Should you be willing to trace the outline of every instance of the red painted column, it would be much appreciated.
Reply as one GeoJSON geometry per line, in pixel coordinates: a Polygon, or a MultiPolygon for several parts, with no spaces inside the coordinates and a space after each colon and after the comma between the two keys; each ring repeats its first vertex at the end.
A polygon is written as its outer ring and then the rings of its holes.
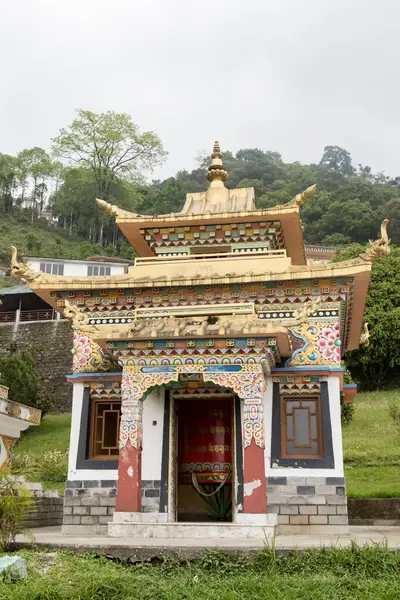
{"type": "Polygon", "coordinates": [[[141,448],[133,448],[129,440],[126,445],[120,451],[119,457],[117,490],[116,503],[116,511],[129,512],[141,512],[141,500],[142,496],[141,481],[141,448]]]}
{"type": "Polygon", "coordinates": [[[255,400],[246,399],[244,407],[244,498],[243,513],[262,514],[267,513],[266,488],[264,444],[264,426],[262,398],[255,400]]]}
{"type": "Polygon", "coordinates": [[[122,378],[122,393],[119,450],[118,477],[116,503],[116,511],[127,512],[141,512],[141,500],[142,496],[141,479],[142,433],[143,429],[142,421],[143,407],[142,397],[143,389],[141,382],[141,375],[136,373],[134,369],[124,366],[122,378]]]}

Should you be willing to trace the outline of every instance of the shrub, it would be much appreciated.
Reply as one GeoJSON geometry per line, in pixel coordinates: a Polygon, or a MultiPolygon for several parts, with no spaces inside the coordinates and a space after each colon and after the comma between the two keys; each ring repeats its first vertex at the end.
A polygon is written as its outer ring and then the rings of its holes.
{"type": "Polygon", "coordinates": [[[354,414],[354,405],[351,403],[342,403],[341,408],[341,419],[342,425],[349,425],[351,422],[353,418],[354,414]]]}
{"type": "Polygon", "coordinates": [[[13,462],[14,469],[18,469],[22,474],[30,472],[30,480],[32,477],[42,482],[66,482],[68,471],[68,451],[64,452],[59,450],[48,450],[41,455],[40,459],[34,458],[29,453],[24,452],[14,457],[13,462]]]}
{"type": "Polygon", "coordinates": [[[50,450],[45,452],[43,456],[42,466],[40,471],[41,481],[58,482],[65,482],[68,474],[68,452],[63,452],[59,450],[50,450]]]}
{"type": "Polygon", "coordinates": [[[344,384],[353,384],[354,382],[354,381],[351,374],[346,365],[342,362],[342,366],[344,369],[344,376],[343,380],[344,384]]]}
{"type": "Polygon", "coordinates": [[[32,534],[25,529],[23,525],[32,509],[34,502],[32,494],[25,486],[20,477],[14,477],[8,467],[0,467],[0,551],[8,550],[18,534],[22,533],[29,536],[33,540],[32,534]]]}
{"type": "Polygon", "coordinates": [[[12,347],[9,354],[0,358],[0,383],[9,387],[9,395],[12,400],[17,400],[28,405],[42,410],[42,417],[54,404],[54,399],[49,391],[41,382],[36,369],[36,362],[31,352],[27,350],[18,350],[12,347]]]}
{"type": "Polygon", "coordinates": [[[400,432],[400,405],[394,401],[391,401],[388,406],[388,408],[389,414],[393,424],[398,430],[399,434],[400,432]]]}

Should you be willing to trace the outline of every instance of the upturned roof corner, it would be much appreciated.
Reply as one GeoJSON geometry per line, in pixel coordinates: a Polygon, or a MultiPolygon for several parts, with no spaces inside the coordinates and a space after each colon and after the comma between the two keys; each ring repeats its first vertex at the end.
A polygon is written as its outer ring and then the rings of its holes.
{"type": "Polygon", "coordinates": [[[381,225],[381,237],[374,241],[369,241],[370,246],[365,253],[362,253],[358,256],[364,261],[369,262],[373,262],[377,259],[389,255],[391,251],[390,245],[390,241],[387,232],[387,228],[389,220],[385,218],[381,225]]]}
{"type": "Polygon", "coordinates": [[[16,246],[11,246],[11,256],[10,271],[13,277],[26,279],[24,280],[28,281],[39,280],[44,281],[44,274],[41,272],[34,269],[27,264],[23,262],[18,262],[18,252],[16,246]]]}
{"type": "Polygon", "coordinates": [[[311,200],[311,199],[317,188],[317,184],[310,185],[307,189],[300,193],[295,196],[288,204],[294,204],[300,207],[304,205],[307,201],[311,200]]]}
{"type": "Polygon", "coordinates": [[[124,210],[115,205],[113,205],[101,199],[96,198],[96,202],[99,208],[107,214],[116,218],[135,218],[141,216],[136,213],[124,210]]]}

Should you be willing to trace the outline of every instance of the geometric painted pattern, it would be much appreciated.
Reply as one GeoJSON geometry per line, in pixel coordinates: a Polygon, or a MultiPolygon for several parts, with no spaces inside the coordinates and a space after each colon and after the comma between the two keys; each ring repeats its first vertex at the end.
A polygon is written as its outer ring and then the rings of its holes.
{"type": "Polygon", "coordinates": [[[230,245],[233,251],[241,252],[252,246],[255,247],[259,246],[264,250],[274,250],[284,248],[284,240],[280,221],[268,222],[236,223],[201,225],[144,229],[140,231],[149,246],[158,254],[169,250],[181,253],[187,253],[190,247],[230,245]]]}

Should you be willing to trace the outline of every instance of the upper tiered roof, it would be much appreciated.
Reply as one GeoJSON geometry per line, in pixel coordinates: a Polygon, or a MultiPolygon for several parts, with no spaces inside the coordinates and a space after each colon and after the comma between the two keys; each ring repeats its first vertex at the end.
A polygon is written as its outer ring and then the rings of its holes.
{"type": "Polygon", "coordinates": [[[171,255],[175,256],[192,254],[262,252],[273,250],[285,250],[293,265],[305,265],[306,261],[299,210],[300,206],[311,197],[316,188],[315,184],[296,196],[291,202],[268,209],[256,209],[254,188],[246,188],[228,189],[224,183],[228,177],[228,173],[223,164],[219,143],[215,142],[207,175],[210,184],[206,192],[187,193],[185,205],[180,212],[161,215],[142,215],[123,210],[102,200],[97,200],[98,205],[109,214],[115,217],[118,225],[140,256],[146,257],[171,255]]]}

